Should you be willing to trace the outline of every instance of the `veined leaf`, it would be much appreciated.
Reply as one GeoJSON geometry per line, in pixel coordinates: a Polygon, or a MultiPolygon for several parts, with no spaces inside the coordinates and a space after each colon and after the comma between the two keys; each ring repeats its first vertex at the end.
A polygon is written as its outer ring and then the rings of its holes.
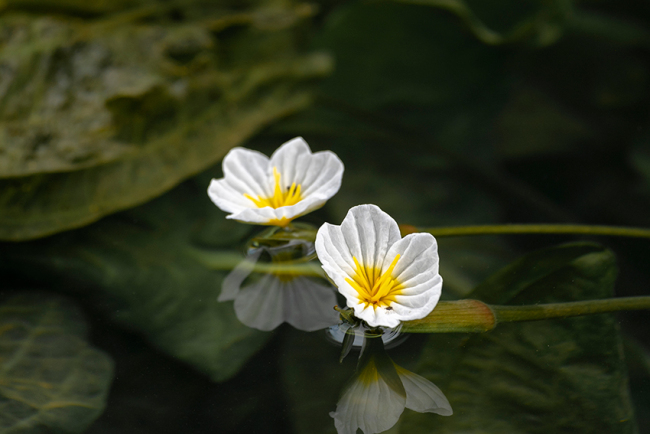
{"type": "Polygon", "coordinates": [[[78,311],[63,299],[32,293],[28,293],[0,301],[0,433],[7,434],[51,432],[81,433],[102,413],[112,378],[113,368],[111,359],[104,353],[90,346],[85,339],[85,325],[78,311]]]}

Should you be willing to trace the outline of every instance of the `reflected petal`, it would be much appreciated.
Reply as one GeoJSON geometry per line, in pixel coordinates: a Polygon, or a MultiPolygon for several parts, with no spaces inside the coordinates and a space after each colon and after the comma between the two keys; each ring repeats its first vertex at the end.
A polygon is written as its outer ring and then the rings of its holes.
{"type": "Polygon", "coordinates": [[[333,309],[336,304],[336,296],[335,289],[330,285],[322,285],[306,277],[297,277],[292,281],[287,283],[284,295],[284,305],[287,310],[285,314],[285,321],[297,329],[304,331],[313,331],[323,329],[331,326],[337,323],[339,319],[338,313],[333,309]]]}
{"type": "Polygon", "coordinates": [[[358,370],[337,404],[336,411],[329,414],[335,419],[335,426],[339,434],[356,433],[359,428],[366,434],[372,434],[386,431],[396,424],[405,407],[420,412],[430,412],[445,416],[452,415],[452,410],[450,404],[440,389],[428,380],[395,364],[386,353],[381,339],[365,337],[358,370]]]}
{"type": "Polygon", "coordinates": [[[258,247],[234,268],[224,280],[222,286],[222,291],[218,299],[220,301],[234,300],[234,307],[236,315],[241,322],[250,327],[265,331],[273,330],[285,321],[299,330],[312,331],[329,327],[338,323],[338,314],[333,308],[337,304],[335,288],[328,284],[324,284],[305,276],[283,273],[273,272],[274,265],[293,264],[292,260],[303,258],[313,252],[313,244],[299,239],[293,239],[281,245],[272,247],[258,247]],[[272,262],[265,265],[271,265],[271,272],[266,274],[254,273],[260,279],[251,283],[246,281],[253,271],[264,251],[271,257],[272,262]]]}
{"type": "Polygon", "coordinates": [[[271,275],[264,275],[261,280],[254,285],[242,288],[238,293],[234,303],[235,312],[238,319],[244,324],[250,327],[264,331],[269,331],[274,329],[284,321],[284,310],[282,292],[283,288],[281,283],[278,279],[271,275]]]}
{"type": "Polygon", "coordinates": [[[449,416],[454,413],[449,402],[441,390],[434,384],[425,378],[396,365],[395,367],[405,389],[407,398],[406,407],[412,410],[422,413],[426,412],[435,413],[444,416],[449,416]]]}
{"type": "Polygon", "coordinates": [[[262,249],[258,249],[250,254],[243,260],[227,275],[222,284],[222,290],[220,295],[217,300],[220,302],[234,300],[239,292],[244,281],[250,274],[253,270],[259,258],[263,251],[262,249]]]}
{"type": "Polygon", "coordinates": [[[331,412],[330,416],[335,419],[335,426],[339,434],[355,434],[359,428],[366,434],[380,433],[389,429],[396,424],[406,405],[406,398],[390,387],[380,374],[372,358],[355,377],[352,382],[347,388],[339,401],[335,412],[331,412]]]}
{"type": "Polygon", "coordinates": [[[274,329],[285,321],[297,329],[305,331],[312,331],[330,327],[338,321],[338,314],[332,309],[336,304],[336,296],[333,288],[319,284],[303,276],[295,277],[288,281],[271,274],[263,275],[261,280],[240,290],[235,300],[234,307],[238,319],[247,326],[264,331],[269,331],[274,329]]]}

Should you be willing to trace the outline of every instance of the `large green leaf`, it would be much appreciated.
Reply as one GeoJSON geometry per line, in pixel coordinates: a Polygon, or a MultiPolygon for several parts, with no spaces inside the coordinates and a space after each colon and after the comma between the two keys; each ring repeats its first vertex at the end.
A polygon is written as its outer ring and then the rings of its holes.
{"type": "MultiPolygon", "coordinates": [[[[635,425],[628,387],[628,382],[617,322],[612,315],[596,315],[562,320],[501,324],[494,331],[479,335],[434,335],[430,337],[421,358],[420,373],[441,387],[454,409],[454,415],[448,418],[410,413],[403,421],[402,431],[411,433],[440,432],[486,433],[491,432],[526,433],[570,432],[589,433],[635,433],[635,425]]],[[[489,299],[516,304],[529,304],[611,297],[617,269],[613,253],[597,245],[573,244],[532,253],[507,267],[485,282],[476,292],[489,299]]]]}
{"type": "Polygon", "coordinates": [[[169,10],[170,5],[133,15],[87,21],[6,13],[0,16],[0,24],[5,30],[0,36],[0,225],[0,239],[17,240],[32,239],[89,223],[107,214],[141,203],[166,191],[184,179],[215,163],[230,149],[273,120],[307,106],[310,100],[307,82],[328,72],[332,64],[324,54],[300,55],[295,47],[293,26],[313,11],[307,7],[281,2],[252,7],[235,13],[223,4],[202,5],[190,1],[176,12],[187,18],[174,25],[159,16],[169,10]],[[148,17],[147,25],[135,20],[148,17]]]}
{"type": "Polygon", "coordinates": [[[0,304],[0,433],[5,434],[58,432],[71,433],[82,433],[103,411],[113,372],[112,360],[105,354],[87,344],[85,324],[78,311],[65,300],[38,293],[26,293],[3,300],[0,304]]]}
{"type": "Polygon", "coordinates": [[[147,204],[103,220],[86,228],[37,241],[1,246],[5,265],[28,275],[81,288],[79,296],[91,298],[123,324],[140,331],[159,348],[205,372],[218,382],[233,375],[249,357],[261,347],[269,335],[248,328],[237,321],[231,303],[217,302],[225,272],[209,270],[193,257],[192,248],[197,245],[222,248],[240,241],[250,227],[229,220],[210,202],[205,191],[209,181],[209,175],[185,183],[163,196],[147,204]],[[97,289],[101,289],[104,295],[99,298],[97,289]]]}

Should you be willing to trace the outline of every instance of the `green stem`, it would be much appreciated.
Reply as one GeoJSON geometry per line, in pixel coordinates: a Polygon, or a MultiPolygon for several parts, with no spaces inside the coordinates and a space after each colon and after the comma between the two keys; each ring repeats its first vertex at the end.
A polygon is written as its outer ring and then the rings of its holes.
{"type": "Polygon", "coordinates": [[[496,316],[497,322],[514,322],[529,321],[569,317],[612,312],[630,310],[639,310],[650,309],[650,296],[640,296],[638,297],[631,297],[559,303],[524,306],[490,306],[496,316]]]}
{"type": "Polygon", "coordinates": [[[417,320],[407,321],[403,323],[402,331],[412,333],[476,333],[485,332],[493,329],[501,322],[516,322],[555,319],[594,314],[631,310],[643,310],[650,309],[650,296],[639,296],[560,303],[520,306],[489,305],[476,300],[441,301],[427,317],[417,320]]]}
{"type": "Polygon", "coordinates": [[[470,226],[448,227],[424,228],[417,228],[417,232],[427,232],[437,237],[463,236],[472,235],[509,234],[570,234],[593,235],[616,236],[644,238],[650,238],[650,229],[609,226],[576,225],[566,224],[507,224],[505,225],[490,225],[470,226]]]}

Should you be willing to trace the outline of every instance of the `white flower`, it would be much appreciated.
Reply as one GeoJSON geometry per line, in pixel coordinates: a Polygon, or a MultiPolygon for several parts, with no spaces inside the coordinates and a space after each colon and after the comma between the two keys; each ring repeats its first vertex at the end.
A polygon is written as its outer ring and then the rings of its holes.
{"type": "Polygon", "coordinates": [[[360,368],[344,392],[337,405],[336,411],[329,414],[334,420],[338,434],[356,434],[358,427],[366,434],[374,434],[388,430],[396,424],[405,408],[423,413],[428,412],[446,416],[453,414],[449,401],[438,387],[428,380],[395,364],[383,351],[379,350],[365,360],[360,360],[360,368]]]}
{"type": "Polygon", "coordinates": [[[438,272],[439,262],[435,237],[427,233],[417,233],[401,238],[397,222],[375,205],[360,205],[351,208],[340,226],[325,223],[317,233],[315,247],[323,268],[347,300],[347,306],[354,309],[354,315],[372,326],[396,327],[402,321],[419,319],[428,315],[436,305],[441,293],[442,279],[438,272]]]}
{"type": "Polygon", "coordinates": [[[340,159],[332,151],[323,151],[312,154],[308,145],[300,136],[281,145],[270,158],[256,151],[242,148],[232,148],[223,160],[224,178],[211,181],[208,191],[209,198],[222,210],[231,213],[227,218],[254,224],[285,226],[293,219],[319,208],[340,189],[344,167],[340,159]]]}

